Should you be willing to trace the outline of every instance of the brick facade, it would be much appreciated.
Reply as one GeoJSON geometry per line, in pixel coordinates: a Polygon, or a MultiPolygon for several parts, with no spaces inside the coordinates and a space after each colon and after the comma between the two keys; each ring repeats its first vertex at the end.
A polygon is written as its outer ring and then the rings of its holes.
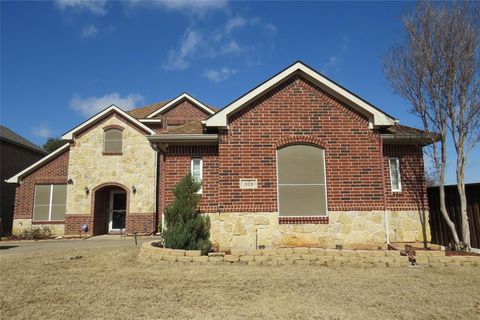
{"type": "Polygon", "coordinates": [[[127,234],[134,234],[136,233],[140,235],[150,234],[155,230],[154,221],[154,213],[145,213],[139,214],[129,213],[126,217],[126,230],[127,234]]]}
{"type": "Polygon", "coordinates": [[[158,132],[162,132],[168,129],[168,125],[182,125],[195,120],[201,120],[206,119],[210,115],[205,110],[201,109],[193,104],[188,100],[182,100],[164,112],[157,116],[162,119],[161,125],[153,125],[152,128],[158,132]]]}
{"type": "Polygon", "coordinates": [[[85,235],[82,232],[82,226],[86,223],[88,227],[88,231],[87,234],[92,236],[93,232],[93,216],[84,214],[67,214],[65,217],[65,235],[85,235]]]}
{"type": "MultiPolygon", "coordinates": [[[[219,130],[220,142],[217,150],[212,146],[170,146],[166,154],[159,155],[160,170],[158,195],[160,200],[159,213],[173,200],[172,188],[190,169],[190,160],[195,157],[201,157],[205,160],[203,166],[204,188],[199,212],[276,212],[277,208],[276,150],[286,144],[305,143],[317,145],[325,150],[328,211],[362,211],[383,210],[386,206],[386,210],[417,210],[425,194],[422,147],[413,145],[387,145],[382,149],[379,133],[368,128],[368,119],[339,100],[300,77],[294,77],[276,88],[229,118],[229,130],[219,130]],[[402,193],[390,192],[390,177],[387,159],[392,156],[399,156],[401,160],[402,193]],[[239,190],[239,178],[258,178],[258,189],[239,190]],[[383,194],[383,183],[385,183],[386,200],[383,194]]],[[[299,220],[291,221],[283,219],[280,223],[328,223],[328,219],[299,220]]]]}
{"type": "Polygon", "coordinates": [[[14,219],[32,219],[34,202],[35,184],[40,183],[46,184],[67,183],[68,176],[69,154],[68,150],[58,156],[42,166],[32,173],[25,177],[17,187],[16,190],[14,214],[14,219]]]}
{"type": "Polygon", "coordinates": [[[392,210],[428,210],[428,204],[426,192],[426,185],[424,173],[423,152],[421,146],[411,145],[386,145],[383,147],[385,183],[386,187],[387,209],[392,210]],[[400,171],[402,192],[391,192],[389,160],[390,157],[396,157],[400,159],[400,171]]]}
{"type": "Polygon", "coordinates": [[[380,154],[379,135],[368,128],[368,119],[329,94],[300,77],[294,77],[269,92],[229,118],[229,131],[222,131],[219,147],[219,205],[224,212],[247,211],[252,212],[277,211],[276,146],[286,142],[304,143],[306,137],[313,137],[321,142],[311,141],[325,149],[328,210],[379,210],[383,208],[383,195],[380,154]],[[254,190],[238,190],[239,178],[257,178],[259,188],[254,190]]]}
{"type": "Polygon", "coordinates": [[[174,198],[173,189],[178,182],[191,170],[191,158],[203,158],[203,185],[199,210],[201,212],[216,212],[218,209],[217,205],[219,189],[218,188],[218,146],[171,146],[165,155],[160,155],[161,171],[159,184],[162,186],[159,190],[159,194],[160,204],[165,204],[159,208],[159,212],[163,212],[164,207],[172,202],[174,198]],[[166,193],[162,196],[162,190],[166,193]]]}

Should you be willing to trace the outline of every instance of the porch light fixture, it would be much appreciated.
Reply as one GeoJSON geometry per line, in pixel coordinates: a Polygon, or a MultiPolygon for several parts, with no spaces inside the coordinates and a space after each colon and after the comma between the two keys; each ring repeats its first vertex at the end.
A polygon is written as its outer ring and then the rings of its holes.
{"type": "Polygon", "coordinates": [[[90,191],[88,187],[89,186],[85,186],[84,191],[85,189],[85,194],[88,195],[90,191]]]}
{"type": "Polygon", "coordinates": [[[134,195],[136,192],[136,188],[133,184],[131,188],[133,193],[134,195]]]}
{"type": "Polygon", "coordinates": [[[67,184],[72,185],[73,184],[73,180],[72,179],[68,179],[67,184]]]}

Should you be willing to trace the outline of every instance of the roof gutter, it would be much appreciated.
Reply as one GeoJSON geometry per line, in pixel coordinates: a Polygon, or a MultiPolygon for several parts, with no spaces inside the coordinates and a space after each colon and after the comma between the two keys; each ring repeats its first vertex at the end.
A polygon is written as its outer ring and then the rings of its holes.
{"type": "Polygon", "coordinates": [[[218,143],[218,134],[160,134],[156,135],[147,136],[148,141],[152,143],[179,143],[183,144],[188,143],[218,143]]]}
{"type": "Polygon", "coordinates": [[[433,137],[427,134],[405,134],[401,135],[397,134],[382,134],[380,135],[385,144],[386,143],[396,143],[400,142],[411,143],[420,143],[426,145],[434,143],[438,141],[439,141],[439,137],[433,137]]]}

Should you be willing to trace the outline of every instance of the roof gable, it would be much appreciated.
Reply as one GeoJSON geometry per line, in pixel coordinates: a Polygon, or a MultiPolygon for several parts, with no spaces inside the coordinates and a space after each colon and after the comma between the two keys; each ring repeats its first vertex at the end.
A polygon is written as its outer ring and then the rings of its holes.
{"type": "Polygon", "coordinates": [[[190,102],[206,112],[211,115],[212,115],[216,112],[212,108],[202,103],[185,92],[174,99],[164,105],[158,109],[146,116],[147,119],[155,117],[155,116],[164,112],[172,107],[176,104],[184,99],[189,100],[190,102]]]}
{"type": "Polygon", "coordinates": [[[155,131],[151,129],[121,109],[114,105],[112,105],[105,109],[76,127],[61,136],[63,140],[73,140],[76,133],[80,132],[83,129],[93,124],[98,120],[107,115],[111,113],[117,113],[125,118],[131,122],[131,123],[140,128],[144,131],[149,134],[155,134],[155,131]]]}
{"type": "Polygon", "coordinates": [[[361,113],[367,116],[371,127],[376,126],[391,126],[398,122],[395,118],[380,110],[368,102],[349,91],[308,66],[301,62],[297,62],[292,65],[250,91],[231,103],[221,110],[209,118],[204,121],[207,127],[227,127],[228,116],[240,110],[252,101],[263,94],[270,89],[276,86],[290,78],[296,75],[301,75],[305,78],[329,93],[343,101],[361,113]]]}

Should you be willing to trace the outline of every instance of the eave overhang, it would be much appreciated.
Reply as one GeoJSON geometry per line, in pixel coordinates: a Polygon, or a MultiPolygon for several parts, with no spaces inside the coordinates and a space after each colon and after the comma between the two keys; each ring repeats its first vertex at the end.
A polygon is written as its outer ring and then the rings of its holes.
{"type": "Polygon", "coordinates": [[[404,134],[405,135],[391,134],[380,134],[381,137],[384,144],[413,144],[426,146],[434,143],[439,141],[439,137],[433,137],[427,134],[412,134],[408,135],[404,134]]]}
{"type": "Polygon", "coordinates": [[[158,134],[156,135],[147,136],[148,141],[151,143],[157,143],[173,145],[176,144],[184,144],[182,145],[188,144],[192,145],[193,144],[201,145],[210,144],[218,144],[218,134],[158,134]]]}

